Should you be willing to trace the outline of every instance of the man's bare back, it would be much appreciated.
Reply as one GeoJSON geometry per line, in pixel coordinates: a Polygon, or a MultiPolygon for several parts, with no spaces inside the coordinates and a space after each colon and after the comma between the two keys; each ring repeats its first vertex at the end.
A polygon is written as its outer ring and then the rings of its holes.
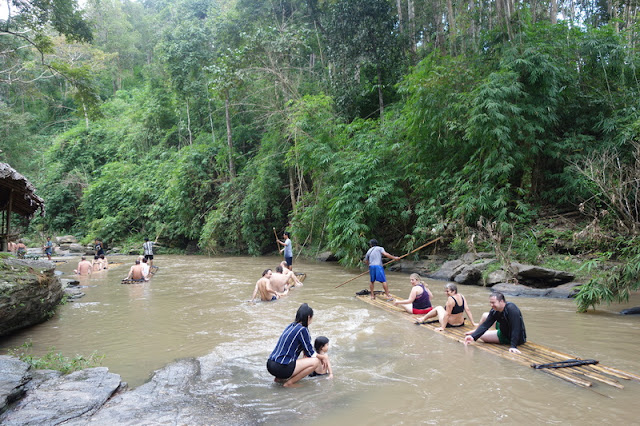
{"type": "Polygon", "coordinates": [[[136,262],[136,264],[131,267],[128,275],[126,279],[137,280],[135,281],[141,280],[145,280],[146,278],[144,274],[142,265],[140,263],[136,262]]]}
{"type": "Polygon", "coordinates": [[[93,269],[91,262],[88,261],[86,257],[82,256],[82,260],[78,263],[78,268],[73,271],[74,272],[79,275],[90,275],[93,269]]]}

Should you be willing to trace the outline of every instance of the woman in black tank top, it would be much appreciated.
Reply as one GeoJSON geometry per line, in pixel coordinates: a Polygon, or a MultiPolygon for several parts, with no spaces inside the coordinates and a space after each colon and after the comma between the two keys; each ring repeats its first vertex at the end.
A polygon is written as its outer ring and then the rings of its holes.
{"type": "Polygon", "coordinates": [[[448,297],[445,307],[437,306],[430,312],[421,318],[418,318],[417,323],[425,323],[431,318],[437,317],[441,327],[435,329],[437,331],[442,331],[447,327],[459,327],[464,325],[464,314],[465,312],[473,326],[477,325],[474,321],[470,310],[463,295],[458,295],[456,283],[447,283],[445,286],[445,291],[448,297]],[[460,302],[458,300],[455,296],[459,296],[460,302]]]}

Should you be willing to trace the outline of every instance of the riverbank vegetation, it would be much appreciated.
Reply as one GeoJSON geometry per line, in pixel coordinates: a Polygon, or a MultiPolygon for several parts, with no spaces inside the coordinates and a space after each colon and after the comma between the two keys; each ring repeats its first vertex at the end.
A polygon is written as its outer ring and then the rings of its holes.
{"type": "Polygon", "coordinates": [[[72,233],[116,244],[134,236],[159,237],[165,245],[179,248],[196,247],[204,253],[263,253],[275,250],[272,229],[292,229],[299,252],[333,251],[345,265],[356,265],[371,236],[405,253],[436,236],[445,235],[454,250],[472,243],[496,248],[479,221],[513,230],[513,256],[543,264],[550,254],[579,255],[619,262],[619,269],[606,270],[579,295],[580,310],[623,296],[638,285],[637,268],[627,267],[639,258],[640,207],[639,94],[636,4],[587,1],[582,3],[487,1],[425,3],[383,0],[289,0],[274,2],[253,0],[87,1],[84,11],[76,11],[74,0],[53,0],[54,5],[24,2],[10,10],[12,19],[1,18],[0,106],[3,159],[33,180],[46,203],[47,216],[32,222],[32,232],[72,233]],[[545,227],[570,217],[573,227],[545,227]]]}
{"type": "Polygon", "coordinates": [[[36,356],[32,354],[33,343],[29,340],[18,347],[8,350],[8,354],[15,357],[28,364],[35,369],[56,370],[66,374],[87,368],[99,367],[104,359],[104,355],[99,355],[96,351],[88,356],[78,355],[71,357],[65,356],[61,353],[56,351],[54,347],[50,348],[48,352],[42,356],[36,356]]]}

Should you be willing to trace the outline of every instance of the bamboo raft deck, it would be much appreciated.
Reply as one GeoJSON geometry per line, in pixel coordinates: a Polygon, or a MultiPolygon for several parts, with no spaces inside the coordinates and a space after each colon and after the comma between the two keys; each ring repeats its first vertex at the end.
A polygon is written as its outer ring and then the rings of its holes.
{"type": "MultiPolygon", "coordinates": [[[[582,387],[591,388],[596,381],[620,389],[625,388],[619,380],[631,380],[640,381],[640,376],[597,363],[597,364],[558,368],[543,368],[538,370],[582,387]]],[[[519,354],[511,353],[506,345],[488,344],[479,340],[471,345],[479,349],[512,361],[534,368],[534,364],[543,364],[581,359],[545,346],[528,341],[524,344],[517,347],[523,353],[519,354]]],[[[394,306],[392,302],[387,302],[384,294],[378,295],[376,291],[376,300],[371,300],[370,295],[356,295],[355,297],[367,303],[399,316],[414,323],[417,316],[407,313],[403,308],[394,306]]],[[[465,332],[476,329],[467,320],[464,326],[456,328],[448,328],[443,332],[438,332],[443,336],[464,343],[465,332]]],[[[434,330],[441,325],[436,321],[435,323],[420,324],[419,326],[434,330]]],[[[392,294],[394,300],[398,298],[392,294]]]]}

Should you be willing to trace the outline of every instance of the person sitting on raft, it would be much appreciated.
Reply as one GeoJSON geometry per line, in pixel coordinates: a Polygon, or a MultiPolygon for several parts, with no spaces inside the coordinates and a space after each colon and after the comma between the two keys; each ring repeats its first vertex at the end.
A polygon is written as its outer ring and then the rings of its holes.
{"type": "Polygon", "coordinates": [[[412,273],[410,276],[410,282],[413,287],[407,300],[397,300],[393,302],[395,306],[401,305],[409,314],[419,314],[423,315],[428,313],[433,309],[430,301],[433,296],[425,283],[421,279],[420,275],[416,273],[412,273]]]}
{"type": "Polygon", "coordinates": [[[274,350],[270,355],[267,361],[267,369],[274,377],[276,382],[284,382],[284,387],[289,387],[293,385],[303,378],[309,375],[322,365],[327,366],[328,360],[326,355],[316,353],[313,348],[308,327],[312,323],[313,311],[309,304],[303,303],[298,309],[296,314],[295,321],[286,327],[279,339],[274,350]],[[304,352],[305,357],[298,359],[301,352],[304,352]]]}
{"type": "Polygon", "coordinates": [[[287,262],[283,260],[279,265],[282,269],[282,274],[286,275],[288,278],[288,282],[290,287],[303,286],[303,283],[299,280],[294,272],[288,268],[287,263],[287,262]]]}
{"type": "Polygon", "coordinates": [[[142,266],[140,260],[136,260],[134,265],[130,268],[130,270],[128,274],[124,281],[140,281],[138,282],[148,281],[148,278],[144,275],[144,271],[142,266]]]}
{"type": "Polygon", "coordinates": [[[492,309],[488,312],[483,314],[480,325],[473,331],[467,332],[464,341],[465,345],[480,338],[482,340],[487,343],[496,343],[510,345],[509,352],[518,354],[522,353],[516,347],[526,342],[526,332],[523,318],[520,309],[514,304],[506,301],[502,293],[495,291],[489,297],[490,305],[492,309]],[[496,330],[488,330],[496,322],[496,330]]]}
{"type": "Polygon", "coordinates": [[[459,327],[463,326],[465,321],[464,314],[465,313],[473,325],[477,325],[473,320],[472,314],[465,297],[457,292],[457,285],[453,283],[447,283],[445,286],[445,292],[447,295],[447,300],[445,307],[437,306],[423,317],[418,319],[415,323],[424,323],[429,319],[437,316],[441,326],[434,330],[441,331],[448,327],[459,327]]]}

